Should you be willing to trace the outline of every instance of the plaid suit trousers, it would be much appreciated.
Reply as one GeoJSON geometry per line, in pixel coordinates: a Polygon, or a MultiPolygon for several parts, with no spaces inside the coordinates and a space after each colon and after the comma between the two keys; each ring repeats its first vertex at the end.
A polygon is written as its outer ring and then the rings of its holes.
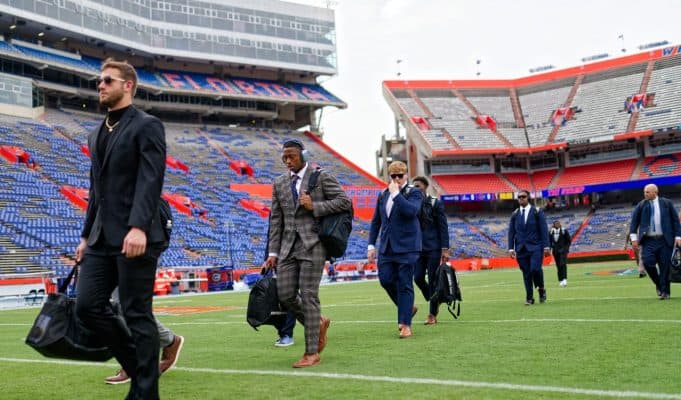
{"type": "Polygon", "coordinates": [[[313,354],[318,352],[318,346],[320,327],[321,307],[318,293],[326,256],[325,251],[320,241],[309,250],[306,250],[301,239],[296,235],[292,250],[286,258],[280,261],[277,266],[277,288],[280,301],[287,309],[294,312],[298,321],[305,326],[305,334],[306,354],[313,354]]]}

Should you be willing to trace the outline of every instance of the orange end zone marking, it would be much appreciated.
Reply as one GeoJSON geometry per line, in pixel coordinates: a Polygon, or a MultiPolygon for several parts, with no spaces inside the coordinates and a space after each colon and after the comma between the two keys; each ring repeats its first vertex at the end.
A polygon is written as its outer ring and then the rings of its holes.
{"type": "Polygon", "coordinates": [[[230,311],[237,310],[239,307],[229,306],[163,306],[159,307],[154,307],[154,314],[173,315],[182,315],[202,313],[210,312],[223,311],[230,311]]]}

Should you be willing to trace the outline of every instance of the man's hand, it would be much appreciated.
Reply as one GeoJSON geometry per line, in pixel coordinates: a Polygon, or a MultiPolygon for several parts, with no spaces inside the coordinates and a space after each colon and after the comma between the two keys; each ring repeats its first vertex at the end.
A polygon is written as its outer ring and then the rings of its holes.
{"type": "MultiPolygon", "coordinates": [[[[631,242],[632,248],[636,251],[640,250],[639,249],[639,245],[637,240],[632,240],[631,242]]],[[[677,240],[677,244],[678,246],[678,242],[677,240]]]]}
{"type": "Polygon", "coordinates": [[[681,247],[681,239],[676,239],[675,244],[677,247],[681,247]]]}
{"type": "Polygon", "coordinates": [[[277,262],[277,257],[273,256],[268,256],[268,258],[263,262],[262,267],[263,269],[268,270],[269,270],[275,267],[277,262]]]}
{"type": "Polygon", "coordinates": [[[545,248],[544,251],[544,257],[548,257],[551,256],[551,252],[550,248],[545,248]]]}
{"type": "Polygon", "coordinates": [[[395,192],[399,191],[399,186],[397,182],[393,181],[392,180],[389,184],[388,189],[391,194],[395,193],[395,192]]]}
{"type": "Polygon", "coordinates": [[[306,192],[299,196],[299,203],[306,209],[311,211],[313,210],[313,206],[311,196],[306,192]]]}
{"type": "Polygon", "coordinates": [[[86,239],[81,237],[80,242],[75,251],[75,256],[76,262],[80,262],[81,261],[85,251],[87,247],[87,241],[86,239]]]}
{"type": "Polygon", "coordinates": [[[442,249],[441,257],[440,260],[440,264],[443,264],[449,261],[449,250],[447,249],[442,249]]]}
{"type": "Polygon", "coordinates": [[[376,258],[376,249],[369,249],[367,253],[368,262],[371,263],[375,262],[376,258]]]}
{"type": "Polygon", "coordinates": [[[515,250],[512,250],[512,248],[509,252],[510,257],[513,259],[517,258],[516,257],[516,253],[515,250]]]}
{"type": "Polygon", "coordinates": [[[132,227],[124,239],[121,253],[126,255],[126,258],[134,258],[140,256],[144,254],[146,250],[147,240],[146,233],[142,230],[138,228],[132,227]]]}

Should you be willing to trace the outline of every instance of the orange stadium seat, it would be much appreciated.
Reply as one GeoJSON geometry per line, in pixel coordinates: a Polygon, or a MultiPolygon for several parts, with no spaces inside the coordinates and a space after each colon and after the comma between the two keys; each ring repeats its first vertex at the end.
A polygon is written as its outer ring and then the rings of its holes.
{"type": "Polygon", "coordinates": [[[433,178],[442,186],[446,193],[451,194],[476,193],[484,193],[509,192],[514,190],[509,185],[500,178],[494,174],[473,174],[469,175],[448,175],[434,176],[433,178]]]}
{"type": "Polygon", "coordinates": [[[620,182],[630,180],[636,161],[635,159],[612,162],[565,168],[555,187],[566,187],[605,183],[612,182],[620,182]]]}

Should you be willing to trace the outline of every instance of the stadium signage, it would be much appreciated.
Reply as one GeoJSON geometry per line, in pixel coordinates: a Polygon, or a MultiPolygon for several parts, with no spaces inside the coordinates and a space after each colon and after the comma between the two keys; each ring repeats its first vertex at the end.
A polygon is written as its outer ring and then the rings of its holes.
{"type": "Polygon", "coordinates": [[[681,53],[681,46],[674,46],[670,47],[666,47],[662,49],[662,56],[666,57],[669,56],[673,56],[673,55],[681,53]]]}
{"type": "Polygon", "coordinates": [[[309,101],[331,103],[339,103],[339,100],[319,86],[297,83],[283,84],[271,81],[241,78],[223,79],[201,74],[187,74],[172,72],[161,72],[160,75],[169,87],[180,90],[192,90],[204,92],[208,91],[231,96],[254,96],[275,99],[309,101]]]}
{"type": "Polygon", "coordinates": [[[444,195],[440,197],[443,202],[457,202],[480,201],[489,201],[494,200],[498,197],[493,193],[475,193],[473,194],[466,194],[444,195]]]}

